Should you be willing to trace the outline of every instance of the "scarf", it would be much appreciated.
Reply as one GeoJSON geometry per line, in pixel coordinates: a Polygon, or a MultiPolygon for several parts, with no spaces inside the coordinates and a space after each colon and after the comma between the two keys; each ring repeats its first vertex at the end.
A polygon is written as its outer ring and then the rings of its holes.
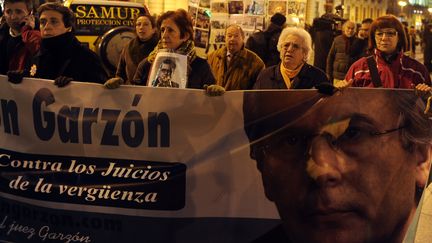
{"type": "Polygon", "coordinates": [[[158,40],[157,34],[154,34],[152,37],[147,40],[143,41],[142,41],[137,37],[131,40],[128,46],[128,49],[129,55],[134,64],[138,65],[145,57],[147,57],[156,45],[158,40]]]}
{"type": "Polygon", "coordinates": [[[293,78],[297,76],[304,64],[304,62],[298,66],[298,67],[292,70],[284,67],[283,63],[280,64],[280,70],[284,81],[288,89],[292,88],[291,87],[292,82],[291,81],[293,78]]]}
{"type": "MultiPolygon", "coordinates": [[[[188,40],[180,45],[174,52],[179,54],[186,55],[187,55],[188,59],[188,64],[192,63],[196,57],[196,55],[194,43],[192,40],[188,40]]],[[[149,55],[147,58],[147,61],[151,63],[153,63],[159,50],[162,49],[163,49],[161,40],[160,39],[157,45],[149,55]]]]}

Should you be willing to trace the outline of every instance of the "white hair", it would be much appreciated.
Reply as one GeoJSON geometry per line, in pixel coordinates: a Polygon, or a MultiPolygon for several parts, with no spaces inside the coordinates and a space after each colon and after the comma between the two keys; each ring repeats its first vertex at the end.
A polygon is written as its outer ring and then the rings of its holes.
{"type": "Polygon", "coordinates": [[[307,62],[309,59],[312,48],[312,39],[310,35],[305,29],[297,27],[287,27],[282,30],[282,31],[279,38],[277,46],[279,53],[282,47],[282,46],[286,41],[287,37],[291,35],[294,35],[302,39],[303,43],[303,49],[305,53],[305,61],[307,62]]]}

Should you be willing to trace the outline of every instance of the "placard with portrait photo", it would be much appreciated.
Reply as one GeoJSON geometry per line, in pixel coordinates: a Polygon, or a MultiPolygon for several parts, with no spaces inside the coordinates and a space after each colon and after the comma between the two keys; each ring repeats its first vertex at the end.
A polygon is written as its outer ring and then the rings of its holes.
{"type": "Polygon", "coordinates": [[[187,56],[172,52],[162,49],[158,53],[153,63],[147,84],[147,86],[152,87],[159,87],[182,88],[186,88],[187,84],[187,56]]]}

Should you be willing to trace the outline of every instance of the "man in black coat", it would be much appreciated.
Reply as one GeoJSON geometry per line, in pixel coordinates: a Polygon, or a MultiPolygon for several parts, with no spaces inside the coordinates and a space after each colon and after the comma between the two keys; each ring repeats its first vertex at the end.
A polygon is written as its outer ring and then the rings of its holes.
{"type": "Polygon", "coordinates": [[[72,32],[72,26],[74,22],[74,14],[69,8],[57,3],[47,3],[40,6],[38,10],[40,18],[40,29],[42,37],[41,48],[32,60],[28,68],[25,72],[10,72],[9,77],[10,82],[19,83],[24,75],[32,77],[48,79],[55,79],[54,84],[60,87],[67,85],[71,80],[86,82],[98,83],[103,84],[107,78],[107,76],[97,55],[87,48],[82,46],[72,32]]]}
{"type": "Polygon", "coordinates": [[[277,50],[277,46],[280,34],[284,26],[286,21],[286,17],[280,13],[276,13],[271,17],[270,24],[265,31],[255,33],[247,39],[245,46],[248,49],[256,53],[263,61],[267,67],[269,67],[277,64],[280,62],[279,51],[277,50]]]}
{"type": "Polygon", "coordinates": [[[332,13],[333,9],[333,4],[327,2],[324,6],[326,13],[319,18],[314,18],[312,26],[311,35],[313,40],[314,48],[314,66],[322,70],[326,70],[326,60],[334,39],[336,35],[335,31],[336,21],[340,21],[343,19],[337,15],[332,13]]]}

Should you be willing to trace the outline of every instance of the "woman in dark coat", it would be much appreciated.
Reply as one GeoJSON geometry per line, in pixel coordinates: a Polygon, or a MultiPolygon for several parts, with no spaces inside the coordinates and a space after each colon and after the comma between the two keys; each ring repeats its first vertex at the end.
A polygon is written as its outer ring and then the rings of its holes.
{"type": "Polygon", "coordinates": [[[277,46],[280,53],[281,62],[277,65],[269,67],[261,71],[255,84],[253,89],[310,89],[322,83],[330,83],[325,74],[322,70],[306,63],[309,58],[311,50],[311,45],[312,41],[309,33],[303,29],[295,27],[288,27],[283,30],[279,38],[278,44],[277,46]]]}
{"type": "Polygon", "coordinates": [[[145,59],[153,50],[156,46],[158,42],[159,38],[157,33],[157,29],[155,20],[153,16],[146,14],[145,15],[141,15],[136,18],[135,23],[136,38],[132,39],[125,47],[122,51],[120,57],[116,72],[115,77],[110,79],[105,82],[105,86],[108,88],[115,88],[122,84],[131,84],[138,65],[141,61],[145,59]]]}
{"type": "Polygon", "coordinates": [[[169,11],[161,15],[158,19],[157,24],[161,37],[157,46],[149,56],[140,63],[133,79],[133,84],[140,85],[147,85],[148,76],[149,76],[152,65],[155,60],[156,56],[160,49],[169,49],[176,53],[187,55],[188,63],[188,68],[187,72],[188,76],[188,80],[186,86],[188,88],[202,89],[211,85],[215,84],[215,79],[212,73],[209,65],[207,61],[197,56],[195,50],[193,39],[193,29],[192,20],[189,14],[184,9],[180,9],[175,11],[169,11]]]}

